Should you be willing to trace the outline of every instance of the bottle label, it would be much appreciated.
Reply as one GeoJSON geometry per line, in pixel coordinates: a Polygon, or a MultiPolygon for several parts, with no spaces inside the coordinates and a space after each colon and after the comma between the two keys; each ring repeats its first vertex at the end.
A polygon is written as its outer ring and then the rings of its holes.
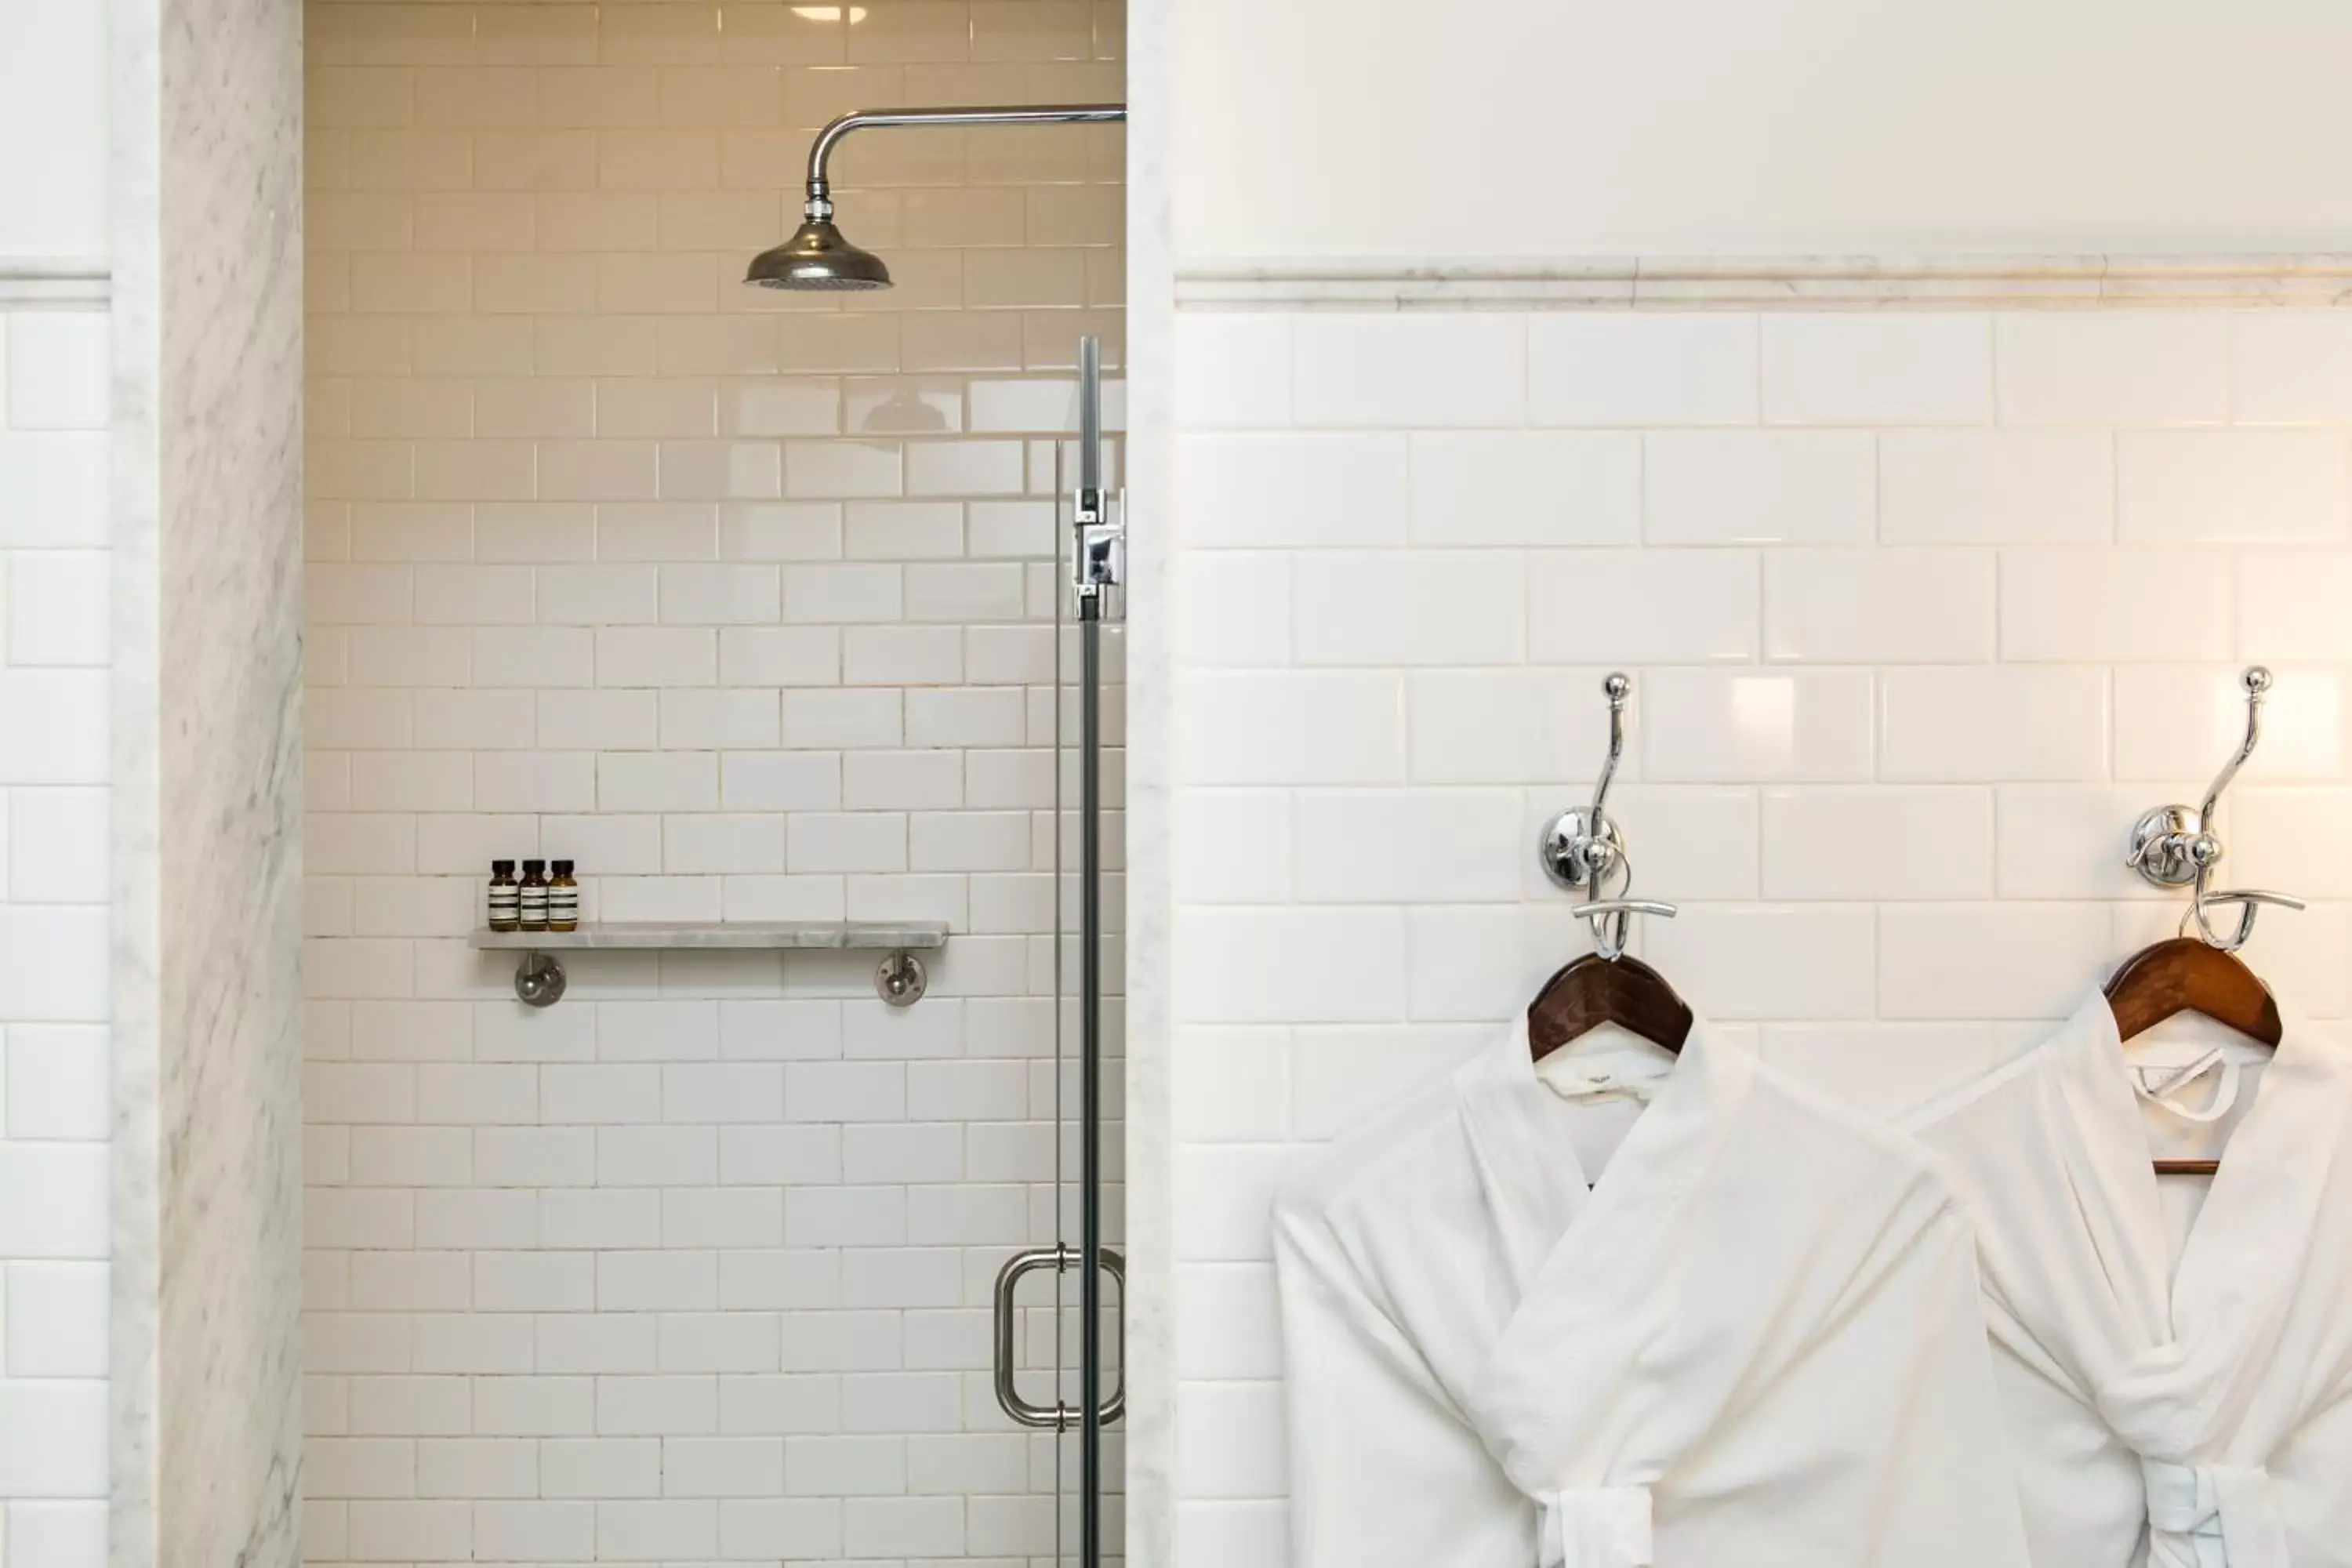
{"type": "Polygon", "coordinates": [[[547,923],[549,910],[547,889],[543,886],[528,886],[521,889],[520,903],[520,924],[523,929],[543,929],[547,923]]]}
{"type": "Polygon", "coordinates": [[[488,897],[488,924],[491,930],[513,930],[520,924],[520,890],[514,884],[491,885],[488,897]]]}
{"type": "Polygon", "coordinates": [[[578,921],[579,900],[576,887],[557,886],[549,888],[547,917],[550,927],[555,929],[575,929],[578,921]]]}

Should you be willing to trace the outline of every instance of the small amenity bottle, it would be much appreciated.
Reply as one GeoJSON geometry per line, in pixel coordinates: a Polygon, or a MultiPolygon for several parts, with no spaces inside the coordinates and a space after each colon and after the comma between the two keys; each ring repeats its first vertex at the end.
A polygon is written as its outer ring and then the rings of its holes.
{"type": "Polygon", "coordinates": [[[519,886],[520,929],[523,931],[543,931],[548,929],[549,903],[549,889],[543,874],[546,862],[541,859],[525,859],[522,863],[522,877],[519,886]]]}
{"type": "Polygon", "coordinates": [[[573,876],[574,863],[572,859],[556,859],[551,862],[551,873],[547,890],[547,929],[551,931],[572,931],[577,930],[579,912],[579,890],[573,876]]]}
{"type": "Polygon", "coordinates": [[[520,929],[520,889],[514,875],[515,860],[496,858],[492,863],[492,874],[488,886],[487,925],[492,931],[510,931],[520,929]]]}

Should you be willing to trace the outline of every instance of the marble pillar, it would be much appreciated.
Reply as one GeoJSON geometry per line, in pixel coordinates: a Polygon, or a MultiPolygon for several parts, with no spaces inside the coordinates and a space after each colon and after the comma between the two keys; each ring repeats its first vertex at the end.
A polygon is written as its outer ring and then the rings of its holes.
{"type": "Polygon", "coordinates": [[[114,0],[112,201],[116,379],[114,703],[115,825],[114,1430],[111,1560],[116,1568],[286,1568],[299,1561],[299,1029],[302,14],[298,0],[114,0]]]}

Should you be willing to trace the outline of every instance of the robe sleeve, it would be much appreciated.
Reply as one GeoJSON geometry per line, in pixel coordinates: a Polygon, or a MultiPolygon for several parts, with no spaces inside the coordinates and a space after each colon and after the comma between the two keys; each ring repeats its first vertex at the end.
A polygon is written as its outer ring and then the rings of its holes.
{"type": "Polygon", "coordinates": [[[1510,1483],[1421,1355],[1368,1286],[1322,1215],[1276,1209],[1275,1244],[1286,1352],[1291,1497],[1292,1568],[1525,1568],[1535,1561],[1534,1508],[1510,1483]]]}
{"type": "Polygon", "coordinates": [[[1869,1520],[1868,1537],[1850,1561],[1880,1568],[2023,1568],[2028,1560],[2012,1460],[2005,1439],[1979,1289],[1972,1232],[1957,1208],[1949,1205],[1861,1276],[1806,1358],[1805,1377],[1823,1398],[1822,1420],[1834,1421],[1839,1389],[1874,1376],[1882,1385],[1877,1398],[1858,1400],[1838,1445],[1875,1472],[1867,1499],[1857,1496],[1854,1518],[1869,1520]]]}

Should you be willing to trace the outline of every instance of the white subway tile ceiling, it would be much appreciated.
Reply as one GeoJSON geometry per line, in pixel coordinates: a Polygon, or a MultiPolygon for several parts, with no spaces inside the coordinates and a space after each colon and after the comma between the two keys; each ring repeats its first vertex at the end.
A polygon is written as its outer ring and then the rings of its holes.
{"type": "Polygon", "coordinates": [[[1278,1568],[1286,1559],[1265,1221],[1270,1192],[1308,1147],[1344,1130],[1384,1095],[1473,1049],[1586,940],[1529,852],[1538,824],[1589,794],[1606,726],[1600,676],[1622,667],[1636,678],[1632,743],[1613,808],[1629,839],[1637,890],[1682,903],[1636,939],[1693,1002],[1825,1090],[1884,1111],[1920,1102],[2057,1016],[2116,957],[2169,930],[2180,910],[2122,868],[2120,839],[2138,810],[2198,791],[2240,737],[2239,663],[2261,658],[2278,674],[2263,744],[2229,807],[2232,879],[2312,897],[2309,913],[2265,917],[2252,958],[2302,1011],[2334,1021],[2352,1011],[2352,868],[2338,825],[2352,809],[2347,591],[2352,588],[2352,387],[2338,315],[2306,311],[1769,312],[1349,312],[1180,313],[1173,1068],[1180,1377],[1177,1555],[1182,1568],[1278,1568]]]}
{"type": "MultiPolygon", "coordinates": [[[[808,139],[833,113],[870,102],[1097,101],[1124,97],[1118,5],[875,0],[851,8],[692,0],[591,5],[311,3],[310,161],[310,1215],[308,1560],[321,1563],[1022,1559],[1054,1551],[1053,1444],[1011,1426],[989,1392],[987,1288],[1009,1250],[1055,1236],[1054,1045],[1055,446],[1072,427],[1078,337],[1121,362],[1122,138],[1115,128],[861,137],[835,163],[844,228],[888,258],[898,289],[848,300],[745,290],[742,266],[791,230],[808,139]],[[528,1014],[510,999],[510,965],[464,949],[491,855],[576,858],[590,918],[941,918],[957,928],[919,1008],[882,1017],[869,958],[686,953],[581,956],[560,1006],[528,1014]]],[[[0,708],[58,703],[37,687],[100,678],[68,625],[95,535],[56,515],[0,519],[0,542],[55,549],[9,626],[0,708]]],[[[44,1130],[87,1116],[72,1042],[52,1028],[10,1050],[11,1109],[44,1130]]],[[[20,449],[5,430],[0,461],[66,503],[97,482],[75,449],[20,449]]],[[[11,868],[12,899],[61,899],[77,887],[51,853],[11,868]]],[[[1049,1364],[1053,1314],[1037,1310],[1024,1354],[1049,1364]]],[[[26,1284],[36,1321],[64,1287],[26,1284]]],[[[42,818],[69,843],[77,799],[42,818]]]]}

